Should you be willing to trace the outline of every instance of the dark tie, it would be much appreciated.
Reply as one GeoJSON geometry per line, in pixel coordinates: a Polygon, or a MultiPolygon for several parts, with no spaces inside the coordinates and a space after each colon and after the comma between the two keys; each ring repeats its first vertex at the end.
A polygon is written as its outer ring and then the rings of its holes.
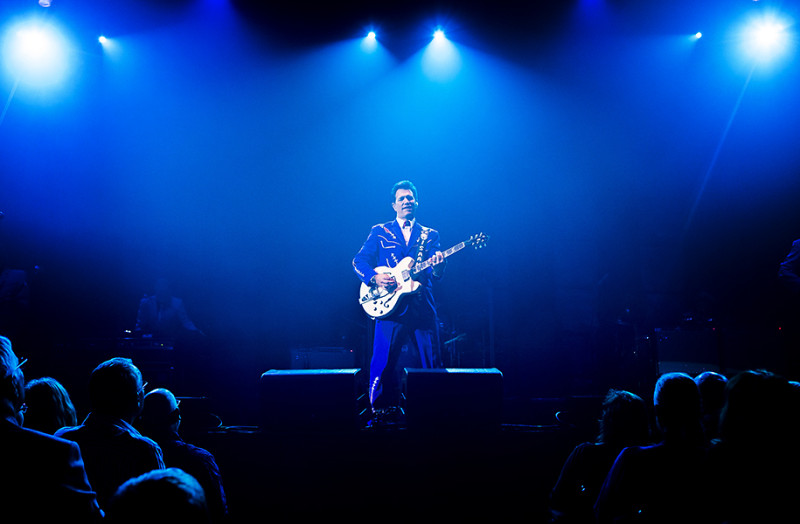
{"type": "Polygon", "coordinates": [[[411,222],[412,221],[408,220],[403,224],[403,228],[410,228],[411,226],[411,222]]]}

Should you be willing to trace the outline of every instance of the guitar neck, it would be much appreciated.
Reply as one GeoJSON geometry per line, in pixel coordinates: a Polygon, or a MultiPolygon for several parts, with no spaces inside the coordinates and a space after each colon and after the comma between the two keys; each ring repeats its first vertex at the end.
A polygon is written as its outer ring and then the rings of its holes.
{"type": "MultiPolygon", "coordinates": [[[[418,274],[426,269],[435,265],[429,259],[423,262],[416,265],[412,268],[412,277],[418,274]]],[[[467,245],[466,240],[455,245],[443,252],[445,258],[463,249],[467,245]]]]}

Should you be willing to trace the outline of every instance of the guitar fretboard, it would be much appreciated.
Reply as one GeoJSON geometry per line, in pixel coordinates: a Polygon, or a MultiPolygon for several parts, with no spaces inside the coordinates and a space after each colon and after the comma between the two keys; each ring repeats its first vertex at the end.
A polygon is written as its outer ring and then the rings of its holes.
{"type": "MultiPolygon", "coordinates": [[[[429,259],[413,267],[412,270],[412,275],[415,275],[434,265],[429,259]]],[[[467,245],[466,241],[460,243],[455,245],[443,252],[445,258],[463,249],[467,245]]]]}

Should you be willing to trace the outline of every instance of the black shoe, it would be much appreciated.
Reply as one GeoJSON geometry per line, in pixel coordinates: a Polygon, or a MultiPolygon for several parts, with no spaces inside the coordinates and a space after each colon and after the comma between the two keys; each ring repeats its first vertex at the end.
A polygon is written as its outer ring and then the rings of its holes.
{"type": "Polygon", "coordinates": [[[367,428],[384,428],[400,426],[405,422],[405,414],[403,409],[398,406],[392,406],[392,407],[376,409],[373,410],[373,416],[367,424],[367,428]]]}

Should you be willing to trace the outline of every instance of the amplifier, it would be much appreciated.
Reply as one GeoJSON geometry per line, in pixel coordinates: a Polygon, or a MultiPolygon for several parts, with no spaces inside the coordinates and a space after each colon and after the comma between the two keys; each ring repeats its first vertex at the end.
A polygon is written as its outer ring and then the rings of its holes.
{"type": "Polygon", "coordinates": [[[357,376],[360,369],[346,369],[278,370],[269,370],[261,375],[259,384],[260,402],[260,428],[268,430],[276,431],[313,430],[355,430],[358,422],[357,396],[358,390],[357,376]]]}
{"type": "Polygon", "coordinates": [[[499,370],[492,368],[445,368],[443,369],[405,369],[403,385],[407,425],[410,430],[457,430],[466,430],[492,431],[500,429],[503,403],[503,375],[499,370]]]}

